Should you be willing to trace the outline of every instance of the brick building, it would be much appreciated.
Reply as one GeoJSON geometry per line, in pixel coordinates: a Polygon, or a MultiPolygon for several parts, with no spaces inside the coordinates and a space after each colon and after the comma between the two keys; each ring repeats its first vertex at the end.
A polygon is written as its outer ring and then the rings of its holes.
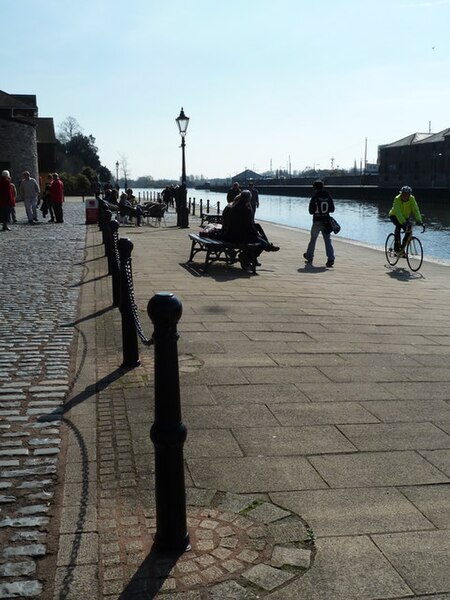
{"type": "Polygon", "coordinates": [[[414,187],[450,187],[450,128],[437,133],[415,133],[392,143],[379,146],[379,186],[393,186],[408,184],[414,187]]]}

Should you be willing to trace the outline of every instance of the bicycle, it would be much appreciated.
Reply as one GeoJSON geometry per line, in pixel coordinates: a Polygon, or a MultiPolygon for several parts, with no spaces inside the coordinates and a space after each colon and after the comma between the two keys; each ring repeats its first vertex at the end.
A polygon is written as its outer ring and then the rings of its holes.
{"type": "MultiPolygon", "coordinates": [[[[394,233],[388,234],[385,243],[385,253],[387,261],[391,266],[395,266],[400,258],[405,258],[411,271],[416,272],[419,270],[423,262],[423,247],[421,242],[418,237],[412,235],[412,226],[411,226],[408,239],[403,249],[399,251],[395,250],[395,238],[394,233]]],[[[425,233],[425,225],[422,225],[422,233],[425,233]]],[[[408,235],[408,230],[405,234],[408,235]]]]}

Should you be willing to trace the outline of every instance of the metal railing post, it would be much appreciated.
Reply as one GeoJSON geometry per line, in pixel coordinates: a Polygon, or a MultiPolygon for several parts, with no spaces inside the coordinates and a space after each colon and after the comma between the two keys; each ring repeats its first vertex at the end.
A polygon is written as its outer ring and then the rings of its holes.
{"type": "Polygon", "coordinates": [[[133,243],[127,238],[119,238],[118,243],[118,250],[120,258],[120,300],[119,309],[121,313],[122,329],[122,339],[123,361],[121,367],[128,368],[133,368],[140,365],[138,345],[138,338],[132,304],[133,300],[130,290],[130,284],[129,277],[132,277],[131,264],[131,255],[133,248],[133,243]]]}
{"type": "Polygon", "coordinates": [[[109,226],[111,233],[111,265],[112,287],[113,306],[119,306],[120,302],[120,261],[118,249],[118,237],[119,223],[114,219],[110,221],[109,226]]]}
{"type": "Polygon", "coordinates": [[[189,534],[187,529],[186,500],[184,473],[183,448],[187,433],[185,425],[181,421],[180,395],[177,344],[177,325],[182,313],[182,303],[171,293],[157,293],[148,303],[147,312],[154,325],[153,339],[155,348],[155,416],[150,435],[155,448],[156,533],[154,540],[154,548],[161,551],[183,552],[190,547],[189,534]]]}

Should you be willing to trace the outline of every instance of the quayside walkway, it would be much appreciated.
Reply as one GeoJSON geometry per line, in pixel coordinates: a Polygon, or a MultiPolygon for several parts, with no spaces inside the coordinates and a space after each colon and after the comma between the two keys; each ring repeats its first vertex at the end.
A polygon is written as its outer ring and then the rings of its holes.
{"type": "MultiPolygon", "coordinates": [[[[189,528],[193,549],[177,559],[155,557],[150,551],[155,527],[153,446],[148,433],[153,419],[153,349],[140,346],[141,367],[123,372],[119,311],[111,307],[111,283],[97,226],[87,225],[84,254],[79,257],[82,205],[67,206],[66,249],[66,275],[56,285],[79,294],[78,313],[43,314],[42,333],[50,321],[64,325],[48,333],[48,344],[61,330],[76,341],[56,339],[57,350],[65,354],[62,344],[71,344],[67,371],[51,373],[46,360],[35,369],[42,348],[35,342],[31,355],[20,355],[21,374],[2,366],[0,398],[3,419],[0,437],[3,448],[21,449],[2,463],[2,493],[10,498],[1,514],[11,520],[2,526],[3,564],[23,564],[2,572],[0,598],[21,596],[79,600],[160,598],[174,600],[238,599],[305,600],[377,600],[419,598],[442,600],[450,598],[450,338],[449,267],[425,262],[420,274],[386,266],[383,253],[335,238],[336,266],[326,270],[322,242],[319,238],[315,265],[306,267],[302,258],[309,233],[269,224],[264,229],[282,251],[263,254],[257,276],[223,265],[211,265],[208,276],[187,262],[190,246],[187,232],[199,230],[192,220],[190,230],[177,229],[172,215],[165,227],[120,227],[119,234],[134,241],[133,264],[135,294],[143,327],[149,335],[152,329],[146,310],[147,301],[158,291],[172,291],[183,303],[183,314],[178,325],[182,414],[189,433],[184,449],[189,528]],[[46,447],[48,473],[16,473],[39,457],[34,448],[46,447]],[[33,515],[47,520],[21,526],[13,520],[33,515]],[[46,387],[42,406],[33,395],[40,386],[46,387]],[[17,491],[26,483],[37,497],[17,491]],[[10,397],[18,387],[24,390],[20,400],[10,397]],[[46,425],[36,436],[32,429],[46,425]]],[[[3,293],[10,305],[25,302],[18,269],[15,280],[3,293]]],[[[16,337],[7,337],[8,350],[14,357],[34,330],[31,324],[16,337]]],[[[1,248],[10,253],[16,238],[25,244],[24,233],[13,231],[1,248]]],[[[13,316],[7,328],[20,327],[13,316]]],[[[49,309],[45,294],[41,304],[49,309]]]]}

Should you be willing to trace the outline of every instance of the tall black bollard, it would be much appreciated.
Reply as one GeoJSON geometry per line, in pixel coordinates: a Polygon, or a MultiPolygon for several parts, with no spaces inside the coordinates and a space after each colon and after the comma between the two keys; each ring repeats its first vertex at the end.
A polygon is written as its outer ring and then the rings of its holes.
{"type": "Polygon", "coordinates": [[[120,302],[120,260],[118,250],[118,237],[119,223],[114,219],[110,221],[109,225],[111,233],[111,270],[112,288],[113,306],[119,306],[120,302]]]}
{"type": "Polygon", "coordinates": [[[118,243],[118,248],[120,259],[120,302],[119,309],[121,313],[122,329],[122,339],[123,361],[121,367],[128,368],[133,368],[140,365],[138,346],[138,339],[132,304],[134,300],[131,295],[130,290],[130,278],[132,277],[131,262],[131,255],[133,248],[133,243],[127,238],[119,238],[118,243]]]}
{"type": "Polygon", "coordinates": [[[154,542],[155,549],[162,551],[182,552],[188,549],[190,544],[187,526],[183,452],[183,447],[187,433],[186,428],[181,419],[180,395],[177,346],[177,325],[182,313],[182,303],[171,293],[162,292],[155,295],[148,303],[147,312],[154,325],[155,387],[155,419],[151,429],[150,436],[155,448],[156,532],[154,542]]]}
{"type": "Polygon", "coordinates": [[[104,214],[104,230],[103,228],[104,236],[105,256],[107,257],[108,263],[108,274],[112,273],[111,257],[112,255],[112,240],[110,224],[111,224],[113,216],[111,210],[106,210],[104,214]]]}

